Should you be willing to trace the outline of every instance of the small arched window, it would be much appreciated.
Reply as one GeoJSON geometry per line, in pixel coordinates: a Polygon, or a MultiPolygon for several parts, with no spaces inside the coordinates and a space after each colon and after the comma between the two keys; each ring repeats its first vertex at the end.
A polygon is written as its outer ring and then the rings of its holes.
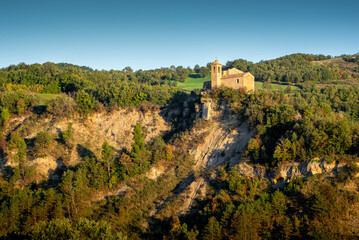
{"type": "Polygon", "coordinates": [[[239,79],[237,79],[237,84],[239,84],[239,79]]]}
{"type": "Polygon", "coordinates": [[[218,72],[220,72],[220,67],[218,67],[218,72]]]}
{"type": "Polygon", "coordinates": [[[215,67],[213,67],[213,72],[215,72],[215,67]]]}

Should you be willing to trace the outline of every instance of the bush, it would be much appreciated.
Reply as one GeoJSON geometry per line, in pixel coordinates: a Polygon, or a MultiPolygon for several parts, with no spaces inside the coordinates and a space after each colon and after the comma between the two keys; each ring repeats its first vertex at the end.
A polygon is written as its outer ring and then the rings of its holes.
{"type": "Polygon", "coordinates": [[[5,108],[1,108],[0,111],[0,125],[4,127],[5,126],[6,126],[11,115],[7,109],[5,108]]]}
{"type": "Polygon", "coordinates": [[[0,106],[7,109],[10,113],[20,114],[22,113],[36,104],[36,98],[33,93],[20,90],[16,91],[7,91],[0,93],[0,106]]]}
{"type": "Polygon", "coordinates": [[[359,172],[359,167],[358,163],[348,163],[345,170],[346,170],[347,174],[351,177],[352,177],[356,176],[359,172]]]}
{"type": "Polygon", "coordinates": [[[70,115],[75,112],[77,108],[76,104],[72,98],[66,96],[66,95],[63,95],[51,100],[47,107],[47,112],[55,116],[62,117],[66,117],[70,115]]]}
{"type": "Polygon", "coordinates": [[[40,132],[36,135],[35,140],[35,151],[37,152],[41,152],[45,150],[50,146],[53,141],[53,139],[50,133],[48,132],[40,132]]]}
{"type": "Polygon", "coordinates": [[[87,114],[91,113],[94,109],[95,105],[94,103],[94,99],[87,93],[83,90],[77,94],[76,101],[77,104],[81,113],[86,115],[87,114]]]}

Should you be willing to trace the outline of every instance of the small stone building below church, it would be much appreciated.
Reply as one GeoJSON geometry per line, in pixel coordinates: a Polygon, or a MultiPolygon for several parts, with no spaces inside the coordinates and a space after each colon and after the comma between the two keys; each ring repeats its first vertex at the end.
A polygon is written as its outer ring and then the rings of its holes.
{"type": "Polygon", "coordinates": [[[211,63],[211,89],[217,88],[221,86],[224,86],[229,87],[235,89],[247,91],[254,91],[254,76],[250,73],[241,71],[235,68],[230,69],[223,71],[222,70],[222,66],[216,59],[212,65],[211,63]]]}

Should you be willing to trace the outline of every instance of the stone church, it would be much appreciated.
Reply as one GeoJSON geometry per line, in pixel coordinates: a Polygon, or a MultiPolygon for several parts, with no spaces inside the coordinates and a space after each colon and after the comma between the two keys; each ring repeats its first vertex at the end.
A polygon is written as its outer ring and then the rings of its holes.
{"type": "MultiPolygon", "coordinates": [[[[230,69],[223,71],[222,70],[222,65],[217,61],[219,60],[215,60],[213,64],[211,64],[211,84],[210,88],[212,89],[217,88],[221,86],[224,86],[229,87],[235,89],[247,91],[254,91],[254,76],[250,73],[241,71],[235,68],[230,69]]],[[[209,88],[208,84],[206,84],[206,87],[209,88]]]]}

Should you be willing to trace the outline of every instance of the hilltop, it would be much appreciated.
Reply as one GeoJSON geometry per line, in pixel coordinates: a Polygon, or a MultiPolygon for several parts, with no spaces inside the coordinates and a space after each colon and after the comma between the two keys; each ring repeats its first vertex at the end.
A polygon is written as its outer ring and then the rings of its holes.
{"type": "MultiPolygon", "coordinates": [[[[344,76],[336,75],[336,70],[353,65],[344,63],[348,58],[337,59],[326,56],[296,54],[255,64],[241,60],[230,61],[226,66],[261,72],[258,76],[257,86],[263,86],[249,93],[228,88],[200,91],[195,86],[210,78],[202,66],[195,69],[175,67],[143,71],[122,70],[118,71],[97,71],[69,64],[17,65],[0,70],[1,91],[0,96],[0,223],[0,238],[47,239],[49,235],[54,239],[118,239],[283,239],[352,239],[358,235],[359,175],[359,88],[355,86],[337,87],[333,81],[347,81],[344,76]],[[317,88],[324,72],[339,79],[323,81],[333,85],[317,88]],[[288,71],[296,74],[300,82],[289,82],[288,71]],[[262,81],[265,76],[274,77],[262,81]]],[[[355,66],[347,70],[355,73],[355,66]]]]}
{"type": "Polygon", "coordinates": [[[359,78],[359,61],[356,61],[357,57],[353,56],[350,56],[346,57],[338,57],[331,59],[324,60],[311,62],[315,65],[319,65],[333,67],[337,68],[340,73],[340,74],[344,75],[345,74],[346,75],[345,79],[346,81],[342,80],[342,85],[344,82],[348,82],[348,84],[359,84],[359,82],[357,82],[359,78]]]}

